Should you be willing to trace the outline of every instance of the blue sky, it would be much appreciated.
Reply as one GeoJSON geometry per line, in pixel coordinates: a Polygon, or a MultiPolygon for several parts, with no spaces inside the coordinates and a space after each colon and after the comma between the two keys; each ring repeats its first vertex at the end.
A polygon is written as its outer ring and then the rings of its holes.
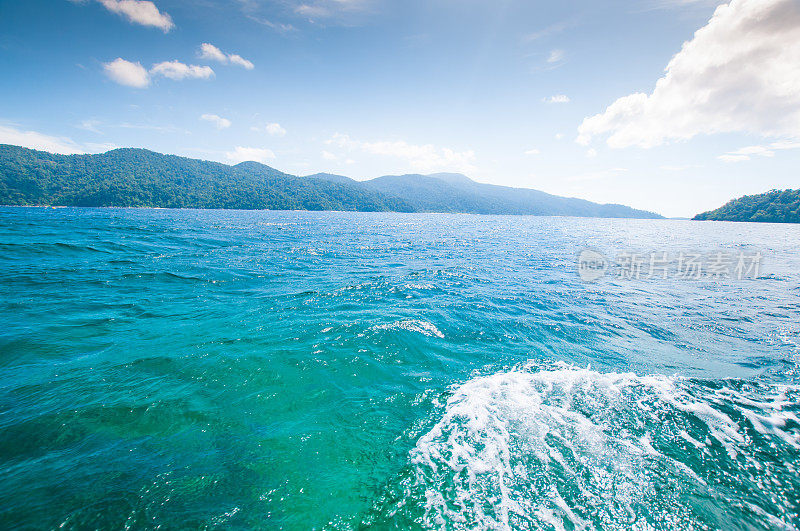
{"type": "Polygon", "coordinates": [[[730,3],[684,0],[595,1],[361,0],[0,0],[0,141],[62,152],[94,152],[129,146],[229,163],[255,159],[295,175],[326,171],[365,179],[387,174],[460,171],[479,181],[536,189],[603,202],[618,202],[672,216],[689,216],[740,195],[800,186],[800,4],[795,0],[734,0],[730,3]]]}

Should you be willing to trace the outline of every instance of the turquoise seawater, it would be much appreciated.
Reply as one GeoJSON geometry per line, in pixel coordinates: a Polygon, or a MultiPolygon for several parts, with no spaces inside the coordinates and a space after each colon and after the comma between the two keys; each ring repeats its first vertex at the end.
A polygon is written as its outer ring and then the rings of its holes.
{"type": "Polygon", "coordinates": [[[800,521],[800,226],[676,221],[342,213],[3,208],[0,219],[0,528],[131,529],[798,529],[800,521]],[[764,266],[755,278],[620,278],[614,268],[602,279],[588,284],[579,278],[575,258],[587,246],[613,258],[621,253],[762,253],[764,266]]]}

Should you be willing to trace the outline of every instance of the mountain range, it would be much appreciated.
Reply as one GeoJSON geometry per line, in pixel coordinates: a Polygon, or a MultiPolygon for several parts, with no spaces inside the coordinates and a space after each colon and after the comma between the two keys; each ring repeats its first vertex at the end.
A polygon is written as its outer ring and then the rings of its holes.
{"type": "Polygon", "coordinates": [[[126,148],[93,155],[60,155],[9,145],[0,145],[0,205],[45,205],[103,207],[133,207],[305,210],[432,212],[634,218],[662,218],[658,214],[615,204],[601,204],[579,199],[562,197],[535,190],[478,183],[461,174],[447,173],[386,176],[366,181],[358,181],[345,176],[323,173],[301,177],[288,174],[256,162],[246,162],[233,166],[220,163],[162,154],[142,149],[126,148]]]}

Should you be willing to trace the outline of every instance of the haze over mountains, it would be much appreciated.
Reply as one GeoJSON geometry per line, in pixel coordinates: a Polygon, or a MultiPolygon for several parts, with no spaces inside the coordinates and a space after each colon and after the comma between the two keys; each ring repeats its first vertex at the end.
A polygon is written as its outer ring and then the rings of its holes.
{"type": "Polygon", "coordinates": [[[290,175],[256,162],[245,162],[234,166],[171,155],[165,155],[142,149],[119,149],[96,155],[60,155],[9,145],[0,145],[0,205],[33,205],[248,209],[428,212],[578,216],[585,217],[662,218],[657,214],[616,204],[599,204],[584,200],[556,196],[539,191],[478,183],[461,174],[443,173],[428,175],[385,176],[367,181],[357,181],[348,177],[324,173],[301,177],[290,175]]]}

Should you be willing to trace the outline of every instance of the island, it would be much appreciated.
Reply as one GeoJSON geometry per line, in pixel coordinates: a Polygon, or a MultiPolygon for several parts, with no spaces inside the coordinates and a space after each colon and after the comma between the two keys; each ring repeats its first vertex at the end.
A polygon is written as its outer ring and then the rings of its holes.
{"type": "Polygon", "coordinates": [[[767,222],[772,223],[800,223],[800,190],[772,190],[762,194],[745,196],[731,201],[718,209],[699,214],[692,219],[703,221],[767,222]]]}
{"type": "Polygon", "coordinates": [[[493,185],[476,182],[461,174],[450,173],[386,176],[360,182],[348,177],[323,173],[306,176],[291,175],[257,162],[244,162],[233,166],[221,163],[162,154],[143,149],[123,148],[99,154],[61,155],[10,145],[0,145],[0,205],[24,206],[41,205],[89,207],[137,207],[260,210],[283,210],[464,213],[659,219],[659,214],[616,204],[600,204],[581,199],[562,197],[536,190],[493,185]]]}

